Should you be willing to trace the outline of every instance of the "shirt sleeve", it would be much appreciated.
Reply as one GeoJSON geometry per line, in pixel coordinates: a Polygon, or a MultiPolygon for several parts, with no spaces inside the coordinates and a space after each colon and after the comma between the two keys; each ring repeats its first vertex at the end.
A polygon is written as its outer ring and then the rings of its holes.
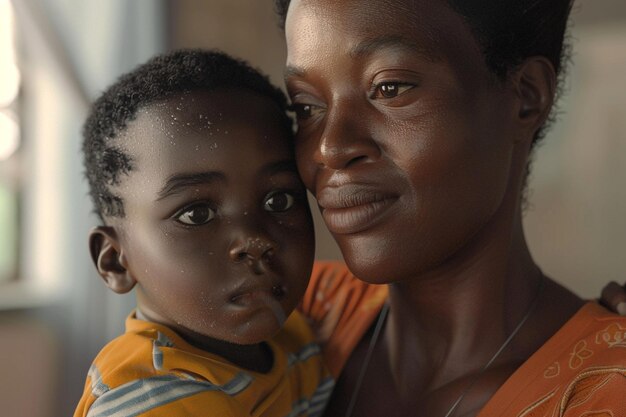
{"type": "Polygon", "coordinates": [[[224,417],[240,417],[250,415],[233,400],[226,395],[214,392],[200,391],[205,386],[194,390],[190,380],[186,386],[169,383],[143,389],[141,393],[133,391],[129,389],[133,384],[139,386],[143,381],[139,380],[111,390],[99,397],[81,401],[73,417],[135,416],[148,417],[185,417],[189,416],[224,417]]]}
{"type": "Polygon", "coordinates": [[[351,353],[375,320],[387,298],[387,286],[368,284],[354,277],[342,262],[317,261],[314,265],[310,283],[299,309],[306,316],[314,331],[317,341],[322,347],[325,362],[333,375],[337,377],[351,353]]]}

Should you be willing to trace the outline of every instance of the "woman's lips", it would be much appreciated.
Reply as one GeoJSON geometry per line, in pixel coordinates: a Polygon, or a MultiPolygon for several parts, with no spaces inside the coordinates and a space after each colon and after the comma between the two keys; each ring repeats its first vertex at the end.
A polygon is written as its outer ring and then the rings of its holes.
{"type": "Polygon", "coordinates": [[[365,230],[381,219],[398,197],[365,187],[358,186],[326,187],[317,194],[318,202],[320,206],[322,215],[329,230],[336,234],[351,234],[361,232],[365,230]]]}

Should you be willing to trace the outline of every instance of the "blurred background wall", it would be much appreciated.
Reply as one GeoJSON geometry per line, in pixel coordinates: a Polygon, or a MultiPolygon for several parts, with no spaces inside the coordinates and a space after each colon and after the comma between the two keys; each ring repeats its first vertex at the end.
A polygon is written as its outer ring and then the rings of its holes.
{"type": "MultiPolygon", "coordinates": [[[[117,296],[107,291],[89,262],[86,239],[89,228],[96,224],[86,193],[80,158],[80,127],[90,101],[121,73],[127,71],[155,53],[179,47],[217,47],[252,62],[281,86],[285,50],[270,0],[106,0],[14,0],[15,51],[7,42],[0,45],[3,86],[11,73],[20,87],[13,93],[1,89],[0,148],[0,237],[0,303],[0,414],[4,417],[41,417],[71,415],[92,358],[106,342],[123,331],[123,320],[134,305],[133,295],[117,296]],[[19,69],[17,81],[12,66],[4,65],[12,59],[19,69]]],[[[585,297],[595,297],[608,280],[626,281],[626,4],[621,0],[579,0],[574,12],[571,38],[575,51],[558,122],[538,150],[531,179],[526,224],[533,253],[547,273],[585,297]]],[[[318,258],[340,258],[335,246],[323,227],[318,227],[318,258]]],[[[4,12],[10,0],[0,0],[0,12],[4,12]]]]}

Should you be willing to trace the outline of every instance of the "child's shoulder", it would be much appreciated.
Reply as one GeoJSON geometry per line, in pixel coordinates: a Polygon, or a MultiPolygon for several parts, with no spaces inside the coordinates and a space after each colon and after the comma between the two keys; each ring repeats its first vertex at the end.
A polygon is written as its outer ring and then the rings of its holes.
{"type": "Polygon", "coordinates": [[[155,329],[138,332],[128,331],[109,342],[98,354],[94,360],[89,370],[87,383],[94,387],[101,387],[93,392],[105,391],[122,386],[128,382],[156,376],[163,370],[163,355],[160,348],[173,346],[171,339],[165,334],[155,329]]]}
{"type": "Polygon", "coordinates": [[[129,318],[127,322],[127,332],[108,343],[95,358],[89,370],[83,395],[74,416],[109,415],[133,415],[152,412],[160,413],[165,412],[176,414],[181,411],[181,406],[185,411],[206,409],[208,403],[220,415],[240,415],[239,404],[229,399],[250,384],[245,374],[227,370],[209,355],[201,355],[199,351],[195,351],[170,330],[161,326],[129,318]]]}

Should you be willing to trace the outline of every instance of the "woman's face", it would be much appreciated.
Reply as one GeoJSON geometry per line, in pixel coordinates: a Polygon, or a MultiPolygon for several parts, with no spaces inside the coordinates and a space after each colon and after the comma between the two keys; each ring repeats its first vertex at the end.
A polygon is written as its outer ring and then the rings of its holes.
{"type": "Polygon", "coordinates": [[[504,203],[507,191],[518,187],[514,150],[518,135],[515,123],[515,96],[507,84],[497,81],[488,70],[476,39],[461,17],[440,0],[341,0],[296,0],[291,3],[286,22],[286,34],[288,53],[286,79],[289,94],[297,112],[299,128],[296,140],[296,153],[299,170],[306,185],[316,196],[325,222],[338,243],[351,270],[364,280],[381,283],[402,280],[445,264],[475,245],[483,244],[492,227],[510,207],[504,203]]]}

